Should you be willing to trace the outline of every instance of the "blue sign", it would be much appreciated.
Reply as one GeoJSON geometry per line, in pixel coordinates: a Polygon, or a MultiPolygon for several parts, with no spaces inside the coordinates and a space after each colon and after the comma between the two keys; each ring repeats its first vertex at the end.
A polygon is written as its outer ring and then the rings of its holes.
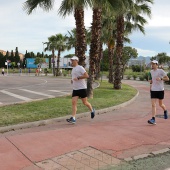
{"type": "Polygon", "coordinates": [[[37,65],[34,64],[35,60],[35,58],[27,58],[26,61],[27,65],[26,63],[26,68],[37,68],[37,65]]]}
{"type": "MultiPolygon", "coordinates": [[[[26,63],[26,68],[37,68],[38,67],[38,63],[37,65],[33,63],[35,63],[35,58],[27,58],[26,61],[27,65],[26,63]]],[[[49,60],[50,59],[46,58],[45,59],[46,62],[41,64],[43,65],[40,67],[45,68],[49,68],[49,60]]]]}

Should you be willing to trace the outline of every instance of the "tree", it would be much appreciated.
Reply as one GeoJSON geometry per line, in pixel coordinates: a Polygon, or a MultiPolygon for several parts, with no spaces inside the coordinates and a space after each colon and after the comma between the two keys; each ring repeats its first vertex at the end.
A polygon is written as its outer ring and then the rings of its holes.
{"type": "Polygon", "coordinates": [[[164,64],[168,63],[169,65],[170,57],[166,54],[168,53],[163,52],[161,53],[159,53],[155,56],[150,59],[153,60],[157,60],[159,64],[164,64]]]}
{"type": "Polygon", "coordinates": [[[70,32],[69,30],[67,35],[66,33],[66,37],[65,35],[67,42],[68,43],[66,43],[69,48],[72,49],[70,48],[75,48],[75,52],[74,56],[77,52],[76,51],[76,29],[72,29],[70,32]]]}
{"type": "Polygon", "coordinates": [[[127,7],[121,9],[121,11],[117,18],[117,31],[116,50],[116,60],[117,62],[115,70],[114,79],[114,88],[117,89],[121,89],[121,83],[123,68],[122,57],[123,43],[123,39],[125,31],[125,19],[130,22],[134,24],[132,25],[136,25],[136,28],[135,27],[131,28],[128,24],[129,32],[131,32],[135,29],[138,29],[142,32],[144,32],[144,27],[143,27],[146,22],[146,21],[141,15],[145,14],[148,16],[150,16],[151,12],[150,8],[147,4],[152,3],[152,0],[144,0],[146,1],[140,0],[128,0],[129,3],[127,7]]]}
{"type": "Polygon", "coordinates": [[[43,50],[47,51],[51,51],[52,52],[52,56],[53,70],[53,75],[55,76],[56,75],[55,72],[55,50],[57,49],[56,45],[58,45],[56,43],[57,39],[56,41],[56,36],[52,35],[54,36],[48,37],[48,42],[43,43],[47,45],[45,49],[43,50]]]}
{"type": "Polygon", "coordinates": [[[57,69],[56,76],[59,76],[60,75],[59,68],[60,56],[61,52],[67,50],[65,49],[69,50],[70,49],[70,45],[69,47],[66,43],[67,38],[61,34],[56,34],[56,43],[55,41],[56,45],[56,50],[58,51],[57,64],[57,69]]]}
{"type": "Polygon", "coordinates": [[[41,65],[46,62],[45,58],[42,58],[37,56],[35,59],[34,64],[38,65],[41,69],[41,65]]]}
{"type": "Polygon", "coordinates": [[[100,60],[102,45],[100,39],[101,41],[101,37],[102,19],[102,12],[104,7],[109,6],[109,4],[104,0],[94,0],[93,3],[93,15],[92,19],[91,34],[91,40],[89,56],[89,77],[87,81],[87,96],[91,98],[93,98],[93,90],[92,86],[93,82],[96,72],[96,66],[99,66],[99,64],[97,64],[100,60]]]}
{"type": "Polygon", "coordinates": [[[85,52],[87,49],[85,33],[84,18],[84,7],[91,6],[91,0],[63,0],[59,10],[59,14],[63,16],[64,17],[74,12],[74,16],[76,23],[76,42],[75,51],[75,55],[78,56],[79,60],[79,65],[83,65],[81,66],[85,67],[85,61],[86,57],[85,56],[85,52]]]}
{"type": "Polygon", "coordinates": [[[117,8],[122,6],[122,5],[126,6],[123,4],[127,2],[124,0],[114,0],[116,1],[110,0],[94,0],[93,3],[93,18],[91,31],[92,38],[91,36],[90,54],[90,66],[89,71],[90,75],[88,80],[87,83],[87,91],[88,97],[93,97],[93,92],[92,85],[94,77],[94,75],[96,72],[96,65],[97,61],[100,61],[99,56],[101,56],[101,52],[102,48],[101,43],[101,37],[102,19],[102,15],[104,14],[102,11],[106,12],[108,10],[109,12],[115,10],[113,13],[115,13],[116,10],[117,12],[117,8]],[[112,4],[112,9],[111,7],[112,4]]]}
{"type": "Polygon", "coordinates": [[[0,67],[5,67],[5,59],[4,55],[0,52],[0,67]]]}
{"type": "Polygon", "coordinates": [[[18,48],[17,46],[15,50],[14,61],[17,66],[17,63],[20,62],[20,58],[18,50],[18,48]]]}
{"type": "Polygon", "coordinates": [[[136,49],[129,46],[127,46],[123,48],[122,60],[123,68],[122,78],[123,78],[123,74],[125,70],[125,67],[130,58],[137,58],[138,54],[136,49]]]}
{"type": "Polygon", "coordinates": [[[111,13],[107,13],[103,16],[102,25],[103,26],[102,33],[102,37],[103,43],[105,43],[107,45],[108,49],[108,55],[109,61],[108,59],[109,65],[109,74],[108,79],[109,83],[113,83],[113,60],[115,47],[116,35],[116,23],[115,16],[111,16],[113,15],[111,13]]]}

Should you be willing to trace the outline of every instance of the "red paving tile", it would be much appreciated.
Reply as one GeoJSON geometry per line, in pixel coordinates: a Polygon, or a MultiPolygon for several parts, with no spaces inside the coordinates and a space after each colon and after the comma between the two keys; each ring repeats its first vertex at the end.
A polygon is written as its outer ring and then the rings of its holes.
{"type": "Polygon", "coordinates": [[[17,148],[5,138],[0,138],[0,170],[18,170],[26,166],[32,165],[31,164],[31,163],[17,148]]]}

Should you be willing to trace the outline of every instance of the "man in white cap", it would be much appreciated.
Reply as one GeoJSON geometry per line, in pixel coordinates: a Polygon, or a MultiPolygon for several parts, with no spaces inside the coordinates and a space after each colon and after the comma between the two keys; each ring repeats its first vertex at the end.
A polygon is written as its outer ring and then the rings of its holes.
{"type": "Polygon", "coordinates": [[[149,124],[156,124],[155,115],[156,117],[156,104],[157,98],[159,101],[159,106],[163,109],[164,113],[164,119],[167,119],[168,117],[168,110],[167,112],[166,107],[163,103],[164,95],[164,81],[168,81],[169,79],[169,78],[165,72],[164,70],[158,68],[158,61],[156,60],[152,60],[154,61],[151,61],[152,70],[150,72],[150,76],[149,81],[151,85],[151,95],[152,111],[152,118],[149,120],[148,121],[149,124]]]}
{"type": "Polygon", "coordinates": [[[91,112],[91,118],[93,119],[95,115],[95,110],[88,101],[87,98],[87,84],[85,80],[85,79],[89,77],[88,73],[86,71],[82,66],[78,65],[78,61],[79,61],[78,57],[74,56],[71,59],[72,64],[73,68],[71,73],[72,77],[71,83],[73,84],[72,101],[72,117],[69,119],[65,119],[70,123],[76,123],[76,118],[77,106],[77,102],[80,97],[84,105],[88,107],[91,112]]]}

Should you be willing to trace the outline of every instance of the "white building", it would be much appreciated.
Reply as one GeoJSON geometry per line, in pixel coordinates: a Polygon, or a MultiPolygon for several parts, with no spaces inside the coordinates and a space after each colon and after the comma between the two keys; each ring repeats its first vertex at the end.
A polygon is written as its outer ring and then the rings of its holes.
{"type": "MultiPolygon", "coordinates": [[[[68,68],[72,68],[70,58],[60,58],[60,68],[67,69],[68,68]]],[[[85,59],[86,67],[87,68],[89,68],[89,56],[86,56],[86,61],[85,59]]],[[[55,67],[57,67],[57,56],[55,59],[55,67]]],[[[53,66],[53,64],[50,65],[53,66]]]]}

